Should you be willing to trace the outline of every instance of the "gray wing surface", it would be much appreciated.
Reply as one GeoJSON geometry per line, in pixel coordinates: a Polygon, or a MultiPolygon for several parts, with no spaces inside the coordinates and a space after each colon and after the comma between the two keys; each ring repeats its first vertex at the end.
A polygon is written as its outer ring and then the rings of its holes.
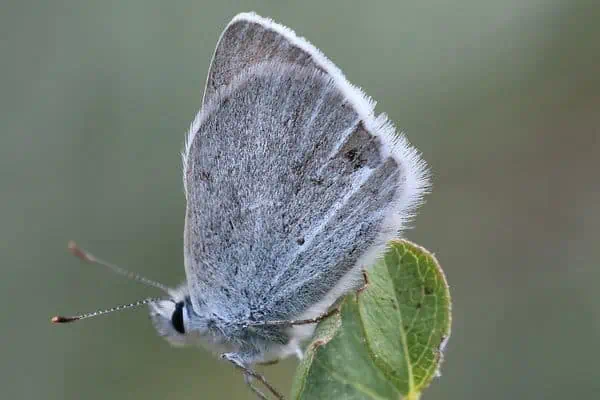
{"type": "Polygon", "coordinates": [[[293,33],[287,29],[266,19],[248,14],[241,14],[230,23],[221,35],[212,60],[207,79],[203,102],[205,105],[218,89],[228,86],[236,76],[245,70],[259,63],[267,61],[278,61],[282,63],[321,69],[322,67],[317,64],[312,54],[301,47],[301,42],[295,43],[290,38],[293,33]]]}
{"type": "Polygon", "coordinates": [[[332,293],[341,280],[354,269],[369,251],[395,236],[406,216],[416,207],[427,184],[424,166],[409,146],[403,142],[398,147],[392,126],[372,116],[372,105],[359,90],[351,86],[336,67],[311,45],[286,28],[251,14],[243,14],[234,19],[222,34],[211,65],[202,109],[192,126],[184,154],[184,179],[187,201],[185,237],[186,274],[194,308],[213,307],[209,311],[231,320],[244,319],[250,315],[259,320],[289,319],[300,315],[332,293]],[[394,220],[394,227],[385,221],[394,220]]]}
{"type": "Polygon", "coordinates": [[[390,157],[384,159],[379,150],[379,139],[369,134],[353,108],[327,75],[313,69],[269,63],[249,72],[218,100],[201,125],[188,154],[186,243],[188,264],[198,267],[188,269],[188,279],[193,288],[192,292],[216,296],[210,303],[227,303],[227,298],[247,301],[248,307],[270,309],[269,318],[287,318],[302,311],[325,295],[355,264],[360,256],[376,240],[386,210],[393,200],[401,175],[398,164],[390,157]]]}

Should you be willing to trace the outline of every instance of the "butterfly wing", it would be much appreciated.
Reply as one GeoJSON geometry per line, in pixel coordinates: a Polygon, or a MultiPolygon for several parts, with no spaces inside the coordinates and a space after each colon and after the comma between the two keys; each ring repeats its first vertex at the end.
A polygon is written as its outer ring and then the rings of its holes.
{"type": "Polygon", "coordinates": [[[293,64],[299,66],[307,66],[317,69],[322,69],[310,53],[304,49],[301,41],[289,40],[295,36],[292,31],[267,19],[258,16],[252,13],[243,13],[235,17],[221,35],[210,66],[204,96],[203,104],[212,97],[218,89],[229,85],[235,76],[247,68],[266,61],[276,61],[286,64],[293,64]]]}
{"type": "Polygon", "coordinates": [[[184,153],[184,179],[187,201],[185,236],[186,273],[194,308],[211,307],[210,312],[228,319],[252,318],[260,320],[287,319],[320,312],[353,284],[361,269],[371,264],[389,239],[396,237],[418,204],[427,186],[425,165],[403,137],[397,135],[385,116],[374,117],[372,103],[345,79],[341,72],[314,47],[285,27],[252,14],[241,14],[234,18],[221,36],[210,70],[202,109],[192,125],[184,153]]]}

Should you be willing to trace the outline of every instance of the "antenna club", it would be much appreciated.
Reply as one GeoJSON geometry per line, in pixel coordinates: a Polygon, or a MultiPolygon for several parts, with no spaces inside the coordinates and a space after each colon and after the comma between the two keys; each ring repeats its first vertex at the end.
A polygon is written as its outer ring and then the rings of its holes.
{"type": "Polygon", "coordinates": [[[68,243],[68,250],[75,256],[87,262],[94,262],[96,261],[94,257],[77,246],[76,242],[72,240],[71,239],[68,243]]]}
{"type": "Polygon", "coordinates": [[[72,317],[58,316],[54,316],[51,320],[51,322],[55,324],[62,323],[67,323],[74,322],[80,319],[79,317],[72,317]]]}

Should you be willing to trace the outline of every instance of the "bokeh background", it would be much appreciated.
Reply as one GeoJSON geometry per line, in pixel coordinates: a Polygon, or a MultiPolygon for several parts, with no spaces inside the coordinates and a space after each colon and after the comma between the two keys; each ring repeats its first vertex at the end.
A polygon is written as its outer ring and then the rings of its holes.
{"type": "MultiPolygon", "coordinates": [[[[221,30],[236,12],[254,10],[288,25],[322,49],[357,84],[378,101],[378,112],[386,111],[423,154],[434,172],[434,189],[406,237],[435,251],[446,272],[454,298],[454,323],[442,375],[424,394],[424,399],[590,399],[599,397],[600,281],[600,3],[593,0],[418,1],[267,1],[229,2],[136,0],[117,1],[3,0],[0,16],[0,291],[1,315],[0,388],[5,399],[252,399],[237,371],[200,349],[173,349],[154,333],[145,308],[66,326],[52,326],[48,320],[53,314],[89,311],[135,300],[157,293],[92,265],[83,264],[66,253],[66,243],[70,238],[105,258],[173,286],[183,280],[182,247],[184,204],[179,153],[186,131],[199,106],[210,58],[221,30]]],[[[291,382],[295,360],[265,370],[274,383],[287,390],[291,382]]]]}

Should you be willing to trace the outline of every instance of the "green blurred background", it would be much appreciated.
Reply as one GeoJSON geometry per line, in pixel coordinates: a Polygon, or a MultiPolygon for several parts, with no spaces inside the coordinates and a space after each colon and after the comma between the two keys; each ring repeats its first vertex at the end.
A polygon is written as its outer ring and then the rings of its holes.
{"type": "MultiPolygon", "coordinates": [[[[245,3],[159,0],[79,1],[3,0],[0,16],[0,232],[2,275],[0,280],[1,322],[0,385],[3,399],[167,399],[252,398],[237,371],[200,349],[173,349],[154,333],[145,308],[66,326],[52,326],[48,320],[53,314],[95,310],[152,295],[154,291],[72,258],[65,249],[70,238],[105,258],[173,286],[183,280],[182,247],[184,204],[179,153],[186,131],[199,106],[210,58],[221,30],[236,12],[253,10],[288,25],[324,51],[354,82],[365,89],[420,150],[434,172],[434,187],[407,237],[435,252],[446,271],[454,299],[454,323],[441,378],[423,395],[427,399],[590,399],[599,397],[598,342],[600,335],[600,300],[597,294],[600,252],[600,5],[599,1],[517,0],[495,1],[253,1],[245,3]]],[[[264,370],[279,387],[289,389],[295,360],[264,370]]]]}

